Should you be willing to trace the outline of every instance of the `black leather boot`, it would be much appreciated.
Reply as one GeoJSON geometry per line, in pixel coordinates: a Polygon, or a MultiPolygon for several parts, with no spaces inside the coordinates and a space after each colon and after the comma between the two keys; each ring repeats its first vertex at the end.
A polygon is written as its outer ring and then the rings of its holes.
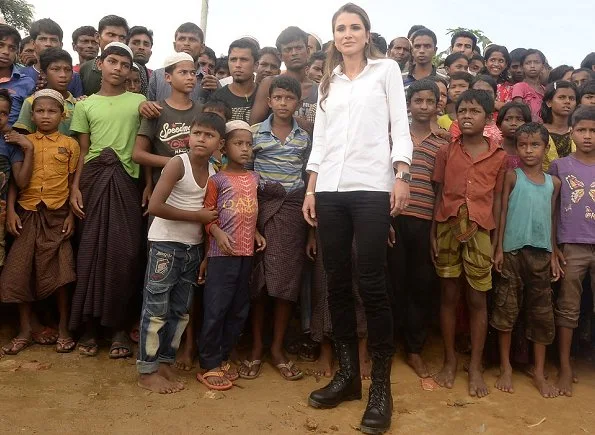
{"type": "Polygon", "coordinates": [[[360,425],[361,432],[365,434],[382,434],[390,428],[393,406],[390,378],[392,361],[392,356],[377,355],[372,354],[372,371],[371,373],[372,383],[370,387],[368,404],[360,425]]]}
{"type": "Polygon", "coordinates": [[[309,405],[315,408],[333,408],[344,401],[357,400],[362,398],[358,345],[357,340],[352,343],[335,343],[334,348],[339,361],[339,369],[334,376],[328,385],[311,393],[309,397],[309,405]]]}

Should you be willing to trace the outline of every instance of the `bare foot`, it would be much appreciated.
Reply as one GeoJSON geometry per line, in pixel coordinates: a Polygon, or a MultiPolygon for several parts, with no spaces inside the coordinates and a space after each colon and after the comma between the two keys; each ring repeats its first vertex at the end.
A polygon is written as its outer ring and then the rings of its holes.
{"type": "Polygon", "coordinates": [[[140,374],[138,380],[137,385],[142,388],[161,394],[171,394],[180,391],[175,384],[169,381],[157,372],[150,374],[140,374]]]}
{"type": "Polygon", "coordinates": [[[360,370],[361,380],[371,380],[371,361],[370,361],[367,349],[367,339],[359,339],[359,354],[360,370]]]}
{"type": "Polygon", "coordinates": [[[482,371],[480,368],[470,367],[469,370],[469,392],[470,396],[474,397],[483,398],[489,394],[489,390],[484,380],[482,371]]]}
{"type": "Polygon", "coordinates": [[[411,353],[407,355],[406,363],[414,370],[418,377],[422,378],[426,378],[430,377],[430,374],[425,363],[420,354],[411,353]]]}
{"type": "Polygon", "coordinates": [[[495,387],[499,390],[508,393],[514,393],[514,390],[512,380],[512,368],[509,364],[507,367],[500,367],[500,375],[495,383],[495,387]]]}
{"type": "Polygon", "coordinates": [[[320,353],[315,368],[313,372],[316,376],[325,377],[332,377],[333,361],[333,355],[331,343],[327,340],[324,340],[320,346],[320,353]]]}
{"type": "Polygon", "coordinates": [[[174,384],[179,390],[183,390],[185,387],[183,383],[179,379],[169,364],[161,363],[159,367],[158,374],[165,378],[167,380],[174,384]]]}
{"type": "Polygon", "coordinates": [[[533,379],[534,384],[544,398],[552,398],[559,397],[560,393],[557,387],[551,384],[547,381],[545,377],[535,375],[533,379]]]}
{"type": "Polygon", "coordinates": [[[560,395],[565,396],[571,397],[572,395],[573,374],[572,369],[560,369],[558,377],[558,381],[556,386],[558,389],[560,395]]]}
{"type": "Polygon", "coordinates": [[[445,361],[443,366],[440,372],[433,376],[434,379],[441,387],[445,387],[450,389],[453,388],[457,367],[457,360],[455,359],[451,361],[445,361]]]}
{"type": "Polygon", "coordinates": [[[188,346],[183,345],[178,351],[174,365],[175,368],[184,371],[191,371],[194,367],[194,353],[192,348],[188,346]]]}

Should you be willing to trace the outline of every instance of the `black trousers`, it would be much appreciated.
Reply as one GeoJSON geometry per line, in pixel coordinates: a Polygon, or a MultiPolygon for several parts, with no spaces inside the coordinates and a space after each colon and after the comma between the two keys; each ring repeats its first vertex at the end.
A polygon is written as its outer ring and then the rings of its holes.
{"type": "Polygon", "coordinates": [[[328,281],[328,300],[334,340],[341,342],[351,342],[357,340],[357,329],[355,303],[352,291],[351,248],[355,236],[360,293],[366,314],[368,334],[368,348],[371,353],[390,355],[394,353],[393,317],[388,296],[384,267],[386,259],[387,241],[390,222],[390,198],[388,193],[382,192],[355,191],[353,192],[324,192],[316,194],[316,209],[318,218],[324,265],[328,281]]]}
{"type": "Polygon", "coordinates": [[[405,340],[405,349],[407,353],[421,353],[427,336],[428,322],[433,300],[439,294],[432,294],[437,282],[437,277],[431,258],[429,237],[431,228],[431,221],[409,216],[399,216],[392,220],[396,236],[396,244],[388,253],[388,265],[391,286],[393,290],[393,305],[395,317],[400,319],[399,329],[403,332],[405,340]]]}

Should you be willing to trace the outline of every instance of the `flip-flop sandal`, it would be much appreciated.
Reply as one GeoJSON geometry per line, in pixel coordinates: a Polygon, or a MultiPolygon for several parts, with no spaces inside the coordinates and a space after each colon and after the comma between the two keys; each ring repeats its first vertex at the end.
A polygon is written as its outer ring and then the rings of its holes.
{"type": "Polygon", "coordinates": [[[31,333],[32,340],[37,344],[44,345],[53,345],[57,343],[59,335],[58,331],[52,328],[48,327],[44,327],[41,331],[31,333]]]}
{"type": "Polygon", "coordinates": [[[275,366],[278,370],[280,374],[285,380],[292,381],[298,380],[302,378],[303,377],[303,373],[300,369],[296,367],[294,362],[290,360],[288,363],[284,363],[278,364],[275,366]],[[282,369],[286,369],[289,373],[292,373],[292,368],[298,369],[298,373],[297,373],[293,375],[285,375],[282,369]]]}
{"type": "Polygon", "coordinates": [[[244,360],[241,365],[241,367],[244,367],[248,369],[247,372],[249,373],[252,369],[252,367],[258,365],[258,367],[257,372],[253,375],[246,374],[246,375],[242,374],[238,369],[238,374],[240,378],[245,379],[251,380],[255,379],[260,376],[262,369],[262,365],[263,367],[262,361],[257,359],[252,361],[244,360]]]}
{"type": "Polygon", "coordinates": [[[78,346],[79,354],[84,356],[93,357],[97,356],[99,348],[98,344],[94,342],[79,342],[78,346]]]}
{"type": "Polygon", "coordinates": [[[68,353],[72,352],[75,348],[76,346],[76,342],[70,337],[66,337],[68,338],[58,338],[56,345],[56,352],[59,353],[68,353]]]}
{"type": "Polygon", "coordinates": [[[117,341],[113,341],[110,347],[109,354],[109,359],[121,359],[131,357],[133,354],[131,350],[131,346],[125,342],[117,341]],[[119,353],[119,352],[114,354],[113,351],[123,349],[127,351],[126,353],[119,353]]]}
{"type": "Polygon", "coordinates": [[[15,337],[10,342],[10,343],[2,347],[3,354],[10,355],[16,355],[25,349],[33,344],[33,341],[30,339],[15,337]]]}
{"type": "Polygon", "coordinates": [[[235,373],[229,373],[232,368],[230,363],[228,362],[224,362],[226,363],[222,364],[221,369],[225,374],[226,378],[233,382],[240,378],[237,369],[235,373]]]}
{"type": "Polygon", "coordinates": [[[210,389],[220,391],[225,391],[230,389],[233,387],[233,383],[225,376],[225,372],[218,370],[212,370],[214,371],[209,371],[203,374],[197,373],[196,377],[198,381],[205,385],[210,389]],[[210,377],[217,377],[225,380],[229,383],[221,385],[214,385],[209,383],[207,379],[210,377]]]}

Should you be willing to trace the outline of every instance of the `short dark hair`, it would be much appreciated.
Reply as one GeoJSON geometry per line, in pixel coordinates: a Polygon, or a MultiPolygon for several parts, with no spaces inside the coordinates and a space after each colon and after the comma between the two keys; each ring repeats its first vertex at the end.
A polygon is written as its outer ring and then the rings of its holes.
{"type": "Polygon", "coordinates": [[[423,25],[413,25],[409,30],[407,34],[407,39],[411,39],[412,35],[419,30],[422,29],[427,28],[423,25]]]}
{"type": "Polygon", "coordinates": [[[84,26],[77,28],[72,34],[72,43],[75,44],[78,42],[79,37],[84,36],[88,36],[95,37],[97,30],[92,26],[84,26]]]}
{"type": "Polygon", "coordinates": [[[571,121],[571,126],[574,127],[581,121],[595,121],[595,106],[581,106],[573,113],[571,121]]]}
{"type": "Polygon", "coordinates": [[[520,110],[523,117],[525,123],[531,122],[532,117],[530,108],[524,103],[512,101],[507,103],[502,107],[498,113],[498,116],[496,122],[496,126],[500,127],[508,111],[512,109],[516,109],[520,110]]]}
{"type": "Polygon", "coordinates": [[[477,45],[477,36],[473,33],[469,31],[465,30],[459,30],[461,31],[454,32],[451,38],[451,49],[453,48],[455,43],[458,38],[467,38],[472,40],[472,48],[474,52],[477,45]]]}
{"type": "Polygon", "coordinates": [[[460,52],[450,53],[444,60],[444,65],[445,67],[449,67],[454,63],[460,59],[464,58],[465,59],[469,62],[469,60],[466,55],[460,52]]]}
{"type": "Polygon", "coordinates": [[[511,63],[515,62],[519,62],[520,63],[527,51],[527,49],[523,48],[517,48],[510,51],[511,63]]]}
{"type": "Polygon", "coordinates": [[[435,97],[437,102],[440,100],[440,91],[435,81],[425,78],[414,82],[407,88],[406,93],[406,101],[409,105],[414,94],[419,92],[426,91],[432,91],[435,97]]]}
{"type": "Polygon", "coordinates": [[[385,38],[380,35],[380,34],[375,32],[371,32],[370,37],[371,42],[381,53],[385,54],[387,51],[387,43],[385,38]]]}
{"type": "Polygon", "coordinates": [[[458,98],[456,104],[455,111],[458,112],[460,105],[464,102],[475,102],[482,106],[487,116],[491,115],[494,110],[494,100],[487,92],[479,90],[470,89],[463,92],[458,98]]]}
{"type": "Polygon", "coordinates": [[[254,43],[247,39],[239,39],[232,42],[229,47],[228,52],[228,57],[234,48],[241,49],[249,49],[255,63],[257,62],[259,56],[258,49],[254,43]]]}
{"type": "Polygon", "coordinates": [[[494,95],[496,98],[497,94],[497,83],[495,79],[491,76],[486,74],[482,74],[475,76],[471,85],[472,88],[476,83],[480,82],[484,82],[490,85],[494,91],[494,95]]]}
{"type": "Polygon", "coordinates": [[[527,57],[534,54],[538,55],[542,61],[544,65],[548,62],[544,54],[540,50],[534,49],[527,49],[523,56],[521,57],[520,61],[521,65],[523,65],[527,57]]]}
{"type": "Polygon", "coordinates": [[[143,26],[133,26],[128,32],[126,40],[126,44],[128,44],[131,38],[137,35],[144,35],[148,36],[152,47],[153,45],[153,31],[143,26]]]}
{"type": "Polygon", "coordinates": [[[217,57],[214,51],[214,50],[209,47],[205,46],[203,50],[200,54],[201,55],[205,55],[215,63],[216,63],[217,59],[217,57]]]}
{"type": "Polygon", "coordinates": [[[32,40],[31,36],[26,36],[21,40],[19,49],[19,53],[20,55],[23,51],[25,46],[31,42],[33,42],[33,38],[32,40]]]}
{"type": "Polygon", "coordinates": [[[443,83],[448,90],[448,81],[445,77],[437,75],[433,75],[435,76],[429,76],[425,78],[436,83],[443,83]]]}
{"type": "Polygon", "coordinates": [[[218,115],[214,113],[208,112],[203,112],[198,114],[191,124],[191,129],[195,126],[201,126],[209,128],[213,130],[217,131],[221,138],[225,138],[226,122],[218,115]]]}
{"type": "Polygon", "coordinates": [[[312,65],[314,62],[319,61],[326,62],[326,53],[322,51],[318,51],[313,53],[312,53],[310,57],[308,62],[308,66],[312,65]]]}
{"type": "Polygon", "coordinates": [[[67,62],[72,67],[72,58],[70,54],[66,51],[60,48],[54,47],[46,49],[39,55],[40,69],[41,71],[46,72],[48,67],[51,63],[59,61],[63,61],[67,62]]]}
{"type": "Polygon", "coordinates": [[[2,40],[9,37],[13,39],[16,46],[19,47],[21,43],[21,36],[17,29],[9,25],[5,24],[0,24],[0,40],[2,40]]]}
{"type": "Polygon", "coordinates": [[[126,19],[116,15],[107,15],[102,18],[99,22],[98,27],[98,33],[102,33],[105,28],[109,26],[116,27],[120,27],[124,28],[126,33],[128,33],[129,29],[128,23],[127,23],[126,19]]]}
{"type": "Polygon", "coordinates": [[[569,72],[575,71],[573,67],[568,65],[561,65],[557,67],[552,69],[548,77],[548,83],[552,83],[561,80],[563,80],[564,75],[565,75],[569,72]]]}
{"type": "Polygon", "coordinates": [[[414,40],[418,37],[423,36],[427,36],[431,38],[435,47],[437,47],[437,38],[435,33],[431,30],[427,28],[423,27],[423,28],[416,30],[411,36],[410,41],[411,39],[411,43],[413,46],[414,40]]]}
{"type": "Polygon", "coordinates": [[[580,65],[581,68],[585,68],[592,69],[595,64],[595,52],[591,52],[584,58],[580,65]]]}
{"type": "Polygon", "coordinates": [[[552,108],[547,105],[547,103],[552,101],[556,93],[559,89],[570,89],[574,92],[577,103],[579,99],[578,92],[575,84],[568,81],[562,80],[550,83],[546,86],[543,97],[541,106],[540,115],[544,123],[551,123],[553,120],[552,108]]]}
{"type": "Polygon", "coordinates": [[[12,105],[12,98],[8,89],[2,88],[0,88],[0,101],[4,101],[8,102],[9,107],[9,111],[11,109],[12,105]]]}
{"type": "Polygon", "coordinates": [[[62,42],[63,38],[63,31],[61,27],[56,22],[49,18],[44,18],[34,22],[30,24],[29,34],[34,41],[35,41],[40,34],[44,33],[55,36],[58,36],[59,41],[62,42]]]}
{"type": "Polygon", "coordinates": [[[276,40],[276,44],[277,49],[281,52],[282,50],[282,46],[287,45],[292,42],[297,41],[303,41],[307,47],[308,39],[308,34],[298,27],[294,26],[290,26],[285,29],[281,32],[276,40]]]}
{"type": "Polygon", "coordinates": [[[126,57],[130,59],[131,67],[132,68],[133,59],[129,51],[123,48],[116,46],[110,46],[103,50],[100,56],[100,60],[103,61],[105,60],[107,56],[112,55],[116,55],[126,57]]]}
{"type": "Polygon", "coordinates": [[[482,56],[481,55],[481,54],[474,52],[470,59],[469,58],[469,62],[476,60],[478,60],[480,61],[485,65],[484,57],[482,56]]]}
{"type": "Polygon", "coordinates": [[[515,139],[518,145],[518,140],[521,135],[524,134],[530,135],[535,134],[539,134],[542,141],[547,148],[549,141],[549,133],[547,129],[541,123],[533,122],[527,122],[518,128],[515,133],[515,139]]]}
{"type": "Polygon", "coordinates": [[[282,89],[292,93],[296,95],[297,99],[300,100],[302,95],[301,88],[301,84],[297,80],[292,77],[285,75],[281,75],[273,78],[270,85],[269,90],[269,97],[272,96],[274,89],[282,89]]]}
{"type": "Polygon", "coordinates": [[[586,95],[593,94],[595,95],[595,80],[590,80],[581,86],[579,90],[579,95],[580,93],[579,99],[579,103],[581,98],[586,95]]]}
{"type": "Polygon", "coordinates": [[[174,38],[177,38],[178,34],[181,33],[189,33],[197,35],[202,44],[203,42],[204,44],[204,33],[200,27],[194,23],[190,22],[186,22],[181,25],[176,29],[175,33],[174,38]]]}
{"type": "Polygon", "coordinates": [[[472,84],[474,79],[474,76],[467,72],[463,71],[456,71],[450,75],[450,83],[454,80],[463,80],[469,84],[470,88],[472,84]]]}
{"type": "Polygon", "coordinates": [[[216,110],[220,110],[224,112],[225,118],[225,122],[229,122],[233,115],[232,108],[227,101],[214,97],[213,96],[210,100],[205,103],[202,107],[202,112],[209,108],[216,110]]]}
{"type": "Polygon", "coordinates": [[[224,56],[217,58],[215,64],[214,72],[221,69],[229,70],[228,60],[228,56],[224,56]]]}
{"type": "Polygon", "coordinates": [[[575,69],[572,74],[573,76],[578,73],[583,72],[585,72],[589,74],[590,78],[589,80],[595,80],[595,71],[592,70],[587,68],[578,68],[580,69],[575,69]]]}
{"type": "Polygon", "coordinates": [[[282,62],[281,56],[277,48],[273,47],[264,47],[260,49],[258,56],[258,61],[263,56],[267,54],[273,55],[278,61],[280,66],[282,62]]]}

